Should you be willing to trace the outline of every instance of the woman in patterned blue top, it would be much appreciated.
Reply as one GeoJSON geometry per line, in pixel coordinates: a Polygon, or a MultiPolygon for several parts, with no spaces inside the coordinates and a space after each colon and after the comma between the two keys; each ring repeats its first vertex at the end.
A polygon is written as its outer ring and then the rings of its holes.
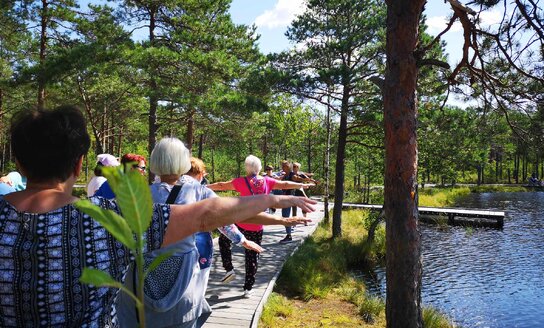
{"type": "MultiPolygon", "coordinates": [[[[61,107],[52,111],[24,111],[13,124],[11,130],[12,149],[21,172],[28,179],[26,190],[13,193],[0,198],[0,327],[118,327],[114,302],[119,290],[112,288],[100,288],[80,283],[79,279],[84,267],[91,267],[107,271],[113,277],[122,282],[131,260],[130,252],[112,237],[102,226],[75,208],[72,203],[78,199],[72,195],[73,185],[81,172],[83,157],[89,149],[90,140],[86,130],[86,123],[80,111],[72,107],[61,107]]],[[[275,197],[215,198],[188,205],[154,205],[152,222],[145,238],[148,252],[174,243],[198,231],[209,230],[244,219],[251,221],[254,216],[268,207],[304,206],[311,210],[312,202],[300,202],[301,198],[275,197]]],[[[98,197],[90,197],[94,204],[119,212],[116,202],[98,197]]]]}

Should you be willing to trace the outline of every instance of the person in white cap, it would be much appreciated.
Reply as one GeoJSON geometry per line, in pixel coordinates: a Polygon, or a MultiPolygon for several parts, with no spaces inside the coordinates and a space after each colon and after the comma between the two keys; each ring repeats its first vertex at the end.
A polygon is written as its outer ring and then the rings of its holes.
{"type": "Polygon", "coordinates": [[[120,164],[116,157],[112,155],[108,154],[99,154],[97,157],[97,161],[96,166],[94,170],[94,175],[91,179],[87,185],[87,196],[89,197],[93,196],[100,187],[106,180],[106,178],[102,176],[102,167],[108,167],[119,166],[120,164]]]}

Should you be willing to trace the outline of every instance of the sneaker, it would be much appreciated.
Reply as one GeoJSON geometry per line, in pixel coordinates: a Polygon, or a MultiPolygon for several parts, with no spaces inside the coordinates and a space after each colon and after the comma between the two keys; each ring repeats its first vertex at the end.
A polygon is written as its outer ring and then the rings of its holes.
{"type": "Polygon", "coordinates": [[[244,290],[244,297],[246,298],[250,298],[252,296],[253,292],[252,290],[244,290]]]}
{"type": "Polygon", "coordinates": [[[221,280],[222,283],[228,283],[232,281],[235,277],[235,271],[233,270],[231,270],[227,272],[221,280]]]}
{"type": "Polygon", "coordinates": [[[287,235],[284,239],[280,240],[279,244],[280,243],[287,243],[292,241],[292,237],[291,235],[287,235]]]}

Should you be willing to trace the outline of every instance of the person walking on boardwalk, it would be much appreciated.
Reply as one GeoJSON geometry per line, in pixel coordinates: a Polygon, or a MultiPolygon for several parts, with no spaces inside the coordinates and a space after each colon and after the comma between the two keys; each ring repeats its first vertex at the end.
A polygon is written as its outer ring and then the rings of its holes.
{"type": "Polygon", "coordinates": [[[96,192],[107,180],[102,174],[102,167],[112,167],[119,166],[120,164],[116,157],[110,154],[99,154],[97,157],[97,161],[96,165],[94,169],[94,176],[90,180],[87,185],[87,196],[89,197],[93,196],[96,192]]]}
{"type": "MultiPolygon", "coordinates": [[[[295,189],[305,186],[302,184],[289,181],[279,181],[265,176],[263,177],[259,175],[262,167],[260,159],[250,154],[245,160],[246,176],[237,178],[227,182],[219,182],[208,185],[209,188],[216,191],[235,190],[242,196],[247,196],[263,194],[268,194],[274,189],[295,189]]],[[[245,249],[245,268],[246,272],[244,286],[244,296],[248,297],[251,295],[258,267],[258,253],[245,249]]],[[[235,272],[232,263],[231,242],[226,238],[220,235],[219,240],[220,251],[223,267],[227,272],[221,281],[225,282],[230,282],[235,276],[235,272]]],[[[255,242],[260,245],[262,241],[263,231],[262,225],[241,223],[237,225],[240,231],[244,234],[246,238],[255,242]]]]}
{"type": "MultiPolygon", "coordinates": [[[[146,277],[145,283],[146,301],[146,317],[152,327],[201,327],[212,312],[204,297],[208,282],[210,261],[212,256],[213,244],[210,232],[198,232],[173,245],[151,253],[145,257],[148,262],[164,253],[172,253],[171,257],[167,259],[146,277]],[[205,246],[211,242],[211,249],[205,246]]],[[[151,172],[160,178],[150,186],[154,202],[178,204],[189,204],[205,199],[217,197],[214,192],[200,183],[205,171],[205,165],[199,158],[189,158],[189,151],[178,138],[164,138],[159,141],[151,153],[150,164],[151,172]],[[181,174],[187,172],[186,176],[181,174]]],[[[119,297],[118,307],[120,323],[125,327],[137,326],[137,317],[134,301],[128,295],[124,294],[119,297]]],[[[263,251],[260,246],[246,239],[238,230],[234,224],[218,228],[221,232],[234,242],[257,252],[263,251]]],[[[133,272],[129,271],[127,279],[127,288],[132,288],[133,272]]]]}
{"type": "MultiPolygon", "coordinates": [[[[127,169],[127,165],[131,165],[130,169],[137,170],[140,174],[145,175],[146,173],[146,158],[142,155],[130,153],[126,153],[128,154],[123,155],[121,159],[121,164],[123,169],[127,169]]],[[[94,196],[98,196],[103,197],[107,199],[114,199],[115,195],[109,184],[107,180],[101,184],[94,194],[94,196]]]]}
{"type": "MultiPolygon", "coordinates": [[[[297,162],[294,162],[292,166],[293,166],[293,172],[294,176],[292,177],[294,182],[309,183],[317,184],[317,181],[310,177],[313,175],[310,173],[305,173],[301,171],[300,170],[301,164],[297,162]]],[[[294,191],[294,195],[296,196],[303,197],[308,197],[305,192],[303,188],[299,188],[294,191]]],[[[292,212],[293,216],[297,216],[297,207],[293,207],[292,212]]],[[[303,216],[304,217],[306,217],[307,212],[303,211],[302,210],[303,216]]]]}
{"type": "MultiPolygon", "coordinates": [[[[85,119],[78,108],[64,106],[52,111],[44,110],[26,110],[21,112],[12,123],[10,139],[14,155],[28,181],[26,189],[0,197],[0,261],[2,268],[0,275],[0,314],[0,327],[119,327],[115,302],[120,289],[83,284],[80,280],[84,267],[90,267],[104,271],[122,284],[129,266],[133,261],[130,250],[116,239],[106,228],[73,205],[78,199],[72,195],[73,187],[82,171],[83,159],[89,150],[90,142],[85,119]]],[[[253,197],[228,198],[218,197],[187,205],[154,204],[149,226],[144,233],[146,253],[170,245],[195,233],[200,229],[206,230],[243,220],[254,222],[256,215],[270,207],[305,206],[313,210],[314,202],[295,197],[261,195],[253,197]]],[[[89,197],[90,202],[104,209],[108,209],[120,214],[118,203],[101,197],[89,197]]]]}
{"type": "MultiPolygon", "coordinates": [[[[294,182],[295,175],[292,169],[292,164],[286,160],[281,161],[282,175],[278,178],[285,182],[289,181],[290,182],[294,182]]],[[[280,241],[280,243],[287,243],[292,241],[292,227],[286,227],[286,234],[285,238],[280,241]]],[[[282,218],[289,218],[291,215],[291,208],[283,208],[282,211],[282,218]]],[[[283,195],[293,195],[295,191],[290,189],[288,190],[283,190],[283,195]]],[[[306,185],[306,187],[308,186],[310,185],[306,185]]]]}

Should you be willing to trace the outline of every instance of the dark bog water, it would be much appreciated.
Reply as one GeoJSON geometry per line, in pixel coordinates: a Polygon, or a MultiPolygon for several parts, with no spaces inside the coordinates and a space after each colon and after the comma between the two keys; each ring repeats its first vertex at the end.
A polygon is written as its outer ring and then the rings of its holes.
{"type": "MultiPolygon", "coordinates": [[[[544,327],[544,192],[532,192],[528,193],[493,193],[471,194],[456,205],[463,207],[506,211],[503,231],[483,228],[443,227],[422,224],[422,251],[423,255],[422,302],[437,308],[451,317],[458,324],[464,327],[544,327]]],[[[383,268],[376,268],[374,272],[363,274],[371,292],[385,296],[385,273],[383,268]]]]}

